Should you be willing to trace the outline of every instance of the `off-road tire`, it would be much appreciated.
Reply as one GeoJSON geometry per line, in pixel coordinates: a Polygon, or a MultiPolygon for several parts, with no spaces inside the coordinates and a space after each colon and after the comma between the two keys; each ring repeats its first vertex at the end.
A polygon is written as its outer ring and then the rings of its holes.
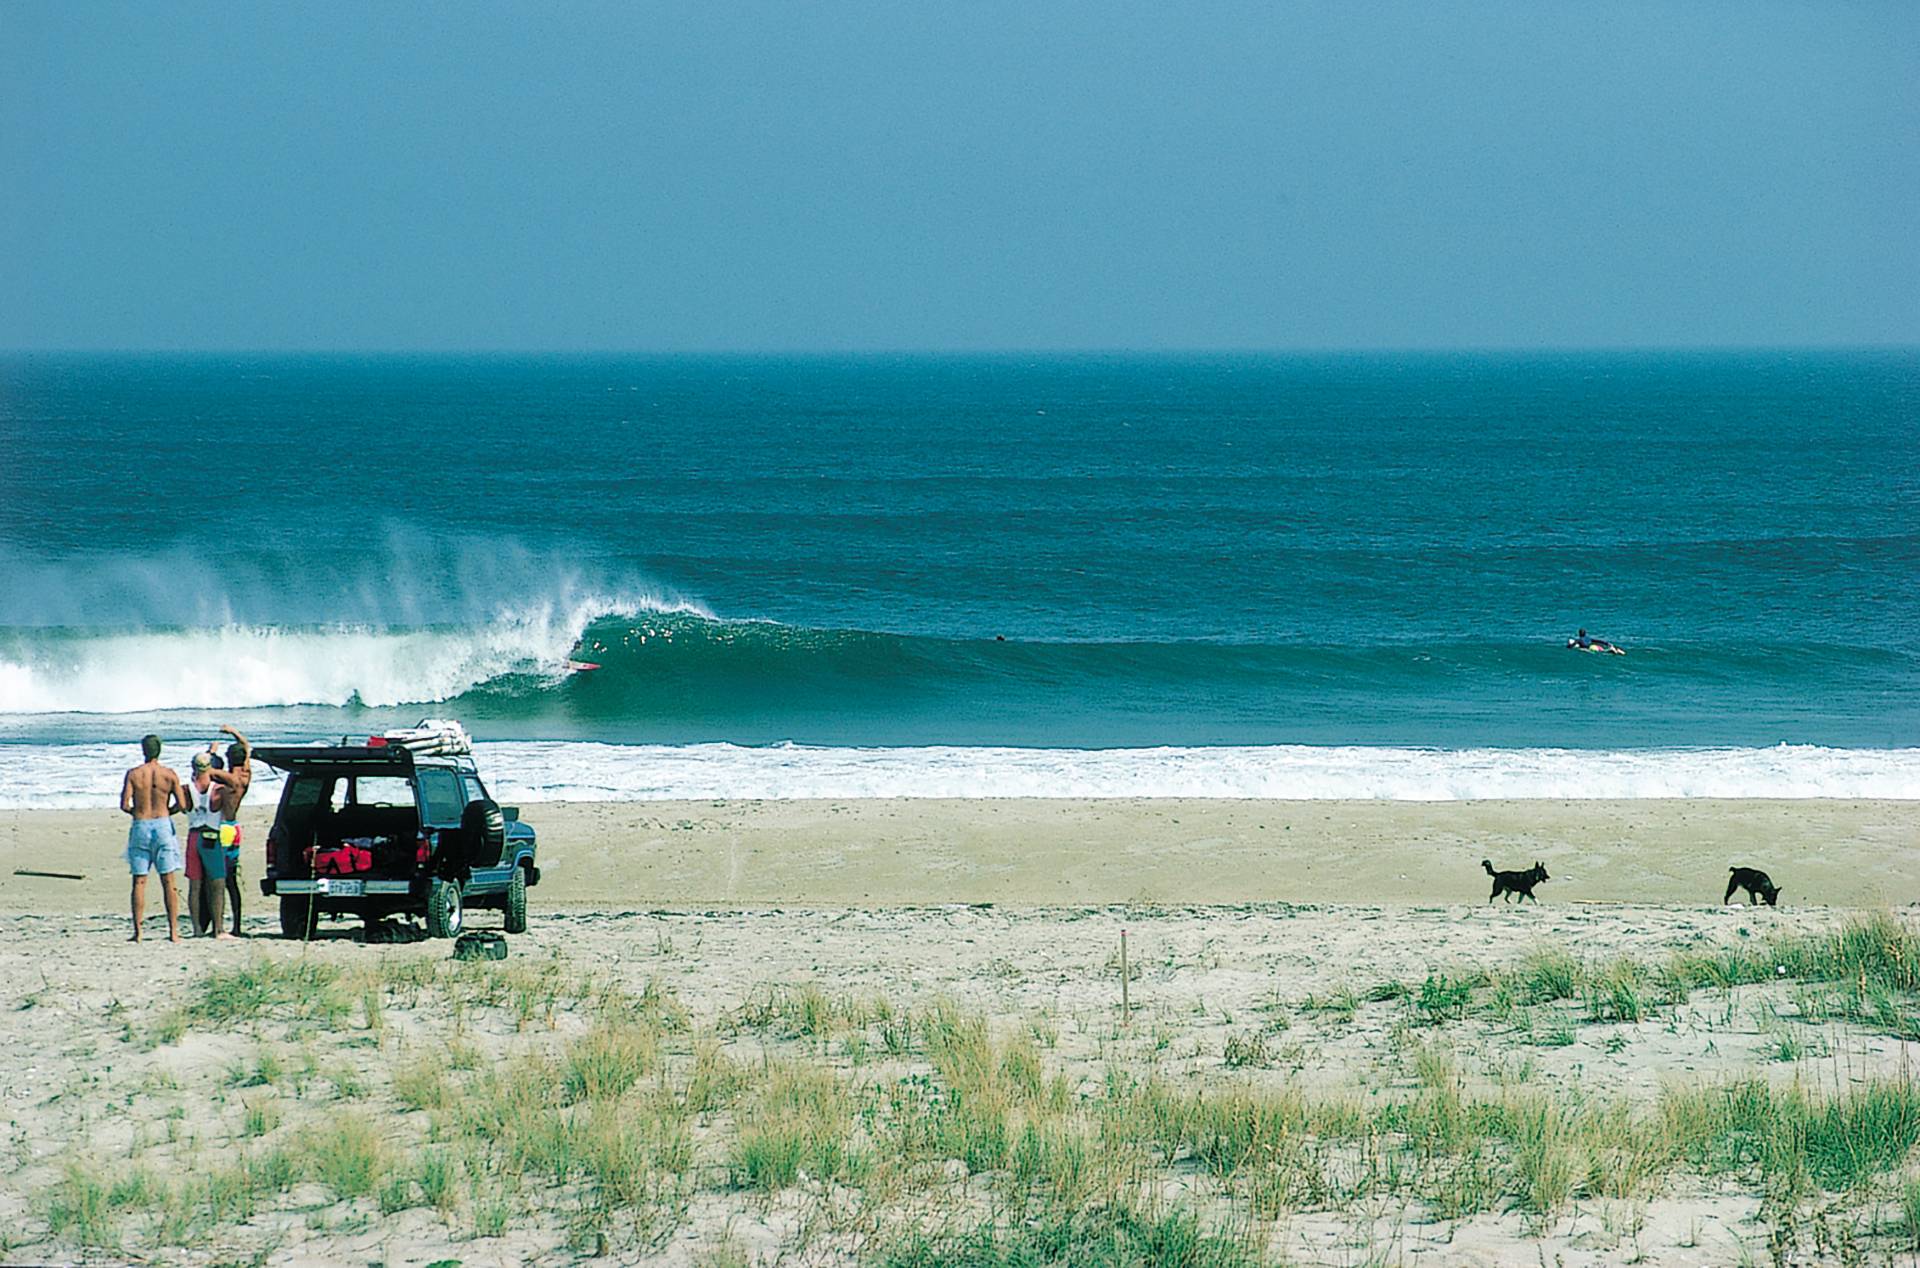
{"type": "Polygon", "coordinates": [[[427,905],[427,931],[431,938],[453,938],[462,931],[464,915],[459,884],[444,880],[434,880],[430,886],[427,905]]]}
{"type": "Polygon", "coordinates": [[[506,824],[503,810],[492,799],[480,799],[468,804],[462,815],[460,830],[463,841],[465,865],[471,868],[491,868],[499,865],[504,853],[506,838],[506,824]]]}
{"type": "Polygon", "coordinates": [[[507,887],[503,907],[505,932],[513,934],[523,934],[527,928],[527,895],[526,872],[523,866],[515,866],[507,887]]]}
{"type": "Polygon", "coordinates": [[[293,940],[307,940],[312,937],[317,919],[317,912],[312,895],[281,895],[279,899],[280,923],[283,938],[293,940]]]}

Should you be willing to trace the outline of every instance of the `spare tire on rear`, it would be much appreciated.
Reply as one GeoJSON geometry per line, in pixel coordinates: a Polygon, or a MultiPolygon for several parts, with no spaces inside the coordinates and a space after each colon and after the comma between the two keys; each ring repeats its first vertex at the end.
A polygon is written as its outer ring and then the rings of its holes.
{"type": "Polygon", "coordinates": [[[506,834],[506,821],[501,808],[494,800],[484,798],[469,803],[463,812],[460,829],[466,853],[465,861],[468,868],[487,868],[499,866],[504,849],[506,834]]]}

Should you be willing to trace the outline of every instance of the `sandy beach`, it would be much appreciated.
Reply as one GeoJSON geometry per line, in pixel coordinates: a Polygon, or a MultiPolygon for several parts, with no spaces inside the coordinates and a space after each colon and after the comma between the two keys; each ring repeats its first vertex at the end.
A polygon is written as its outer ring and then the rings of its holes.
{"type": "MultiPolygon", "coordinates": [[[[1553,878],[1539,893],[1548,902],[1713,903],[1721,898],[1729,865],[1759,866],[1773,874],[1791,904],[1873,907],[1920,899],[1920,802],[1797,800],[1470,801],[1466,802],[984,799],[544,804],[521,808],[539,833],[543,876],[535,906],[551,909],[702,905],[987,903],[1036,906],[1125,903],[1339,902],[1430,905],[1485,900],[1489,887],[1480,859],[1510,869],[1543,860],[1553,878]]],[[[111,811],[0,811],[0,900],[10,911],[115,912],[124,906],[126,884],[119,858],[126,820],[111,811]],[[13,876],[22,868],[85,874],[84,882],[13,876]]],[[[271,823],[272,799],[249,803],[245,829],[258,843],[271,823]]],[[[257,898],[258,845],[242,856],[257,898]]]]}
{"type": "Polygon", "coordinates": [[[114,814],[28,811],[0,817],[7,915],[0,917],[0,1045],[8,1054],[7,1116],[16,1165],[0,1187],[9,1258],[421,1265],[599,1261],[698,1265],[978,1262],[942,1240],[1005,1211],[1105,1210],[1118,1185],[1158,1218],[1194,1220],[1221,1263],[1729,1263],[1850,1237],[1868,1263],[1905,1253],[1900,1161],[1839,1176],[1814,1156],[1788,1191],[1774,1165],[1715,1152],[1747,1130],[1720,1122],[1730,1087],[1763,1087],[1779,1113],[1835,1114],[1903,1078],[1920,1049],[1920,1010],[1897,965],[1912,941],[1917,806],[1898,802],[1309,803],[976,801],[531,805],[547,876],[505,963],[453,963],[444,942],[365,946],[346,922],[306,946],[277,939],[269,903],[249,907],[249,942],[126,945],[114,814]],[[1480,857],[1548,864],[1539,907],[1488,907],[1480,857]],[[1718,906],[1726,865],[1760,861],[1787,887],[1782,909],[1718,906]],[[1198,1123],[1213,1111],[1281,1134],[1228,1158],[1198,1123]],[[1622,1171],[1691,1112],[1704,1144],[1622,1171]],[[1407,1117],[1454,1106],[1444,1140],[1407,1117]],[[15,867],[86,873],[80,883],[12,876],[15,867]],[[1846,947],[1879,947],[1852,985],[1846,947]],[[955,1135],[956,1104],[990,1107],[955,1135]],[[766,1161],[783,1122],[796,1152],[766,1161]],[[1546,1114],[1545,1144],[1517,1128],[1546,1114]],[[1118,956],[1128,933],[1126,1012],[1118,956]]]}

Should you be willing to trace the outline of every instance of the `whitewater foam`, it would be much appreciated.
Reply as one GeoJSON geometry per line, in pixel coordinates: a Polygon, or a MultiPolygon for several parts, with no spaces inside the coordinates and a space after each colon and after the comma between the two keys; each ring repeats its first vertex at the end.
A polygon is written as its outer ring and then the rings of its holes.
{"type": "Polygon", "coordinates": [[[692,605],[649,596],[571,595],[498,611],[490,621],[455,627],[397,628],[346,624],[314,627],[232,624],[212,628],[72,632],[35,630],[0,633],[0,714],[118,713],[360,703],[372,707],[442,702],[505,675],[526,674],[556,680],[565,673],[568,654],[594,619],[666,612],[707,613],[692,605]]]}
{"type": "MultiPolygon", "coordinates": [[[[1842,749],[1813,746],[1615,751],[1275,746],[1083,750],[973,747],[855,748],[713,744],[678,746],[559,742],[494,742],[476,744],[476,760],[498,799],[510,802],[704,799],[1067,797],[1452,800],[1521,799],[1777,798],[1920,799],[1920,749],[1842,749]]],[[[112,806],[134,750],[128,744],[0,744],[0,808],[72,808],[112,806]]]]}

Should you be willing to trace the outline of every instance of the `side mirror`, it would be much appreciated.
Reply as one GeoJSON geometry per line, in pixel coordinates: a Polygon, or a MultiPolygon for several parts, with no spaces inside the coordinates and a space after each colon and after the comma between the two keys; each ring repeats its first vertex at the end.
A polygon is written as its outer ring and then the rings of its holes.
{"type": "Polygon", "coordinates": [[[516,806],[502,806],[501,810],[505,820],[508,822],[519,822],[520,808],[516,806]]]}

